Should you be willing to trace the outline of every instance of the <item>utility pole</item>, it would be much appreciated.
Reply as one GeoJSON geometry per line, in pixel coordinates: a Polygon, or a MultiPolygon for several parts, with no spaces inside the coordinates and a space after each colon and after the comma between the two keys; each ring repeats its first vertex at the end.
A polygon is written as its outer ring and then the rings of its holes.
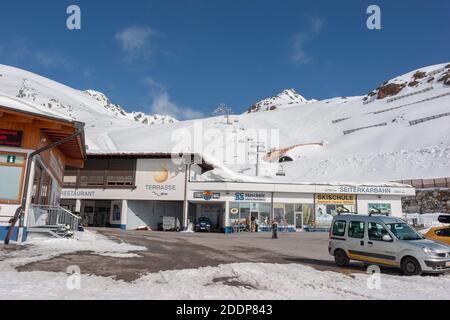
{"type": "Polygon", "coordinates": [[[232,108],[227,106],[226,104],[222,103],[215,109],[214,114],[219,115],[225,115],[225,116],[227,120],[227,125],[229,125],[231,124],[229,120],[230,113],[232,113],[232,108]]]}
{"type": "Polygon", "coordinates": [[[258,142],[260,141],[253,142],[253,139],[249,138],[248,140],[250,143],[249,145],[252,147],[256,147],[256,170],[255,174],[258,178],[259,174],[259,164],[260,160],[259,158],[259,154],[262,153],[266,152],[265,147],[265,143],[263,142],[258,142]]]}

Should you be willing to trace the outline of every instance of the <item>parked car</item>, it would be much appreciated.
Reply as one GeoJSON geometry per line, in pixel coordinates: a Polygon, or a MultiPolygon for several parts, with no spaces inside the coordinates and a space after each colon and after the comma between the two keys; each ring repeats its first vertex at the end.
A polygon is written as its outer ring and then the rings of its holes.
{"type": "Polygon", "coordinates": [[[430,228],[430,229],[425,235],[426,238],[429,239],[442,242],[448,244],[446,245],[450,245],[450,226],[445,226],[441,227],[436,227],[430,228]]]}
{"type": "Polygon", "coordinates": [[[195,226],[195,232],[203,231],[210,232],[212,231],[212,225],[213,225],[210,219],[206,217],[202,217],[198,218],[196,223],[195,226]]]}
{"type": "Polygon", "coordinates": [[[400,268],[404,274],[410,276],[425,273],[440,273],[450,270],[450,246],[432,240],[426,239],[418,233],[403,220],[399,218],[386,216],[342,215],[338,215],[333,218],[329,239],[329,253],[334,256],[337,266],[347,266],[351,260],[361,261],[365,263],[400,268]]]}

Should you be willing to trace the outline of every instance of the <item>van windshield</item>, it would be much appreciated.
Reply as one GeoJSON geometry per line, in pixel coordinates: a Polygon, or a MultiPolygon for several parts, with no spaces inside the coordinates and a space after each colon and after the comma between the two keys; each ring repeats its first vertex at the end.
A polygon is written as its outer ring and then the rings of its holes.
{"type": "Polygon", "coordinates": [[[420,240],[424,238],[406,223],[393,223],[391,224],[387,224],[387,226],[394,235],[400,240],[420,240]]]}

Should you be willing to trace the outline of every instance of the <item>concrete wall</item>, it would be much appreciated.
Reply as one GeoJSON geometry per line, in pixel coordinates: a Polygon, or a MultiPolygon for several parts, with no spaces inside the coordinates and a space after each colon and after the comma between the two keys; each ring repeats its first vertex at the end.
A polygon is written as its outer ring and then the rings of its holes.
{"type": "Polygon", "coordinates": [[[181,224],[183,220],[183,203],[181,202],[146,201],[137,201],[131,200],[127,202],[127,212],[126,229],[129,230],[144,226],[148,226],[153,230],[157,230],[158,224],[162,222],[162,216],[177,217],[181,224]]]}

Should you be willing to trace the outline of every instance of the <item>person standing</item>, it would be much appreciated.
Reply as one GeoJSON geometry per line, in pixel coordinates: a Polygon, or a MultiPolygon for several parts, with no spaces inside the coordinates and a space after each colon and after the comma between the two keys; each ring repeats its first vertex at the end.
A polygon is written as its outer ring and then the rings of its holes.
{"type": "Polygon", "coordinates": [[[273,221],[272,226],[272,239],[278,239],[278,225],[276,221],[273,221]]]}

